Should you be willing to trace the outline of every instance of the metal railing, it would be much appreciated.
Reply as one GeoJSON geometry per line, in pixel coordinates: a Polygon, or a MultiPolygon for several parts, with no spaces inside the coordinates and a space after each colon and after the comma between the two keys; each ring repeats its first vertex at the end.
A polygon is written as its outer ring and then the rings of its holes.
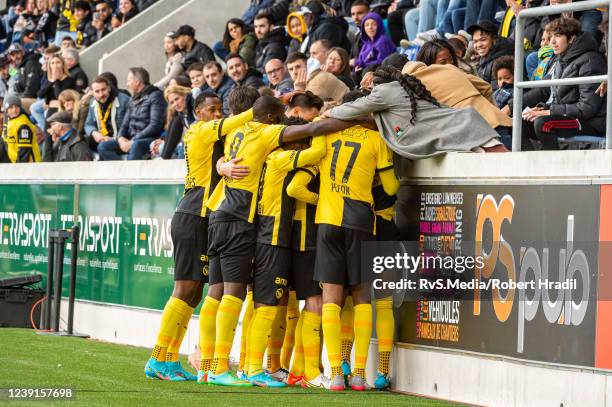
{"type": "MultiPolygon", "coordinates": [[[[524,65],[524,25],[527,18],[588,10],[599,8],[609,8],[612,0],[588,0],[573,3],[531,8],[523,10],[516,16],[515,33],[515,54],[513,114],[512,151],[521,151],[523,96],[523,89],[528,88],[545,87],[563,85],[574,85],[598,83],[607,81],[610,85],[612,59],[612,23],[608,27],[608,50],[607,61],[608,71],[606,75],[548,80],[528,81],[523,81],[524,65]]],[[[612,149],[612,125],[608,122],[612,117],[612,86],[609,85],[607,94],[606,127],[606,149],[612,149]]]]}

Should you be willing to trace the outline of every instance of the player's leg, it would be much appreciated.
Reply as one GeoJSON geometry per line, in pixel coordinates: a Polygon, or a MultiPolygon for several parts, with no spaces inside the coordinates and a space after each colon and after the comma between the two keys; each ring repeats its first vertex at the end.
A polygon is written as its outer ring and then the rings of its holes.
{"type": "Polygon", "coordinates": [[[277,307],[276,317],[273,323],[268,341],[266,353],[267,353],[266,364],[268,373],[277,380],[285,382],[289,372],[281,367],[281,354],[283,347],[284,339],[286,335],[287,313],[290,292],[288,288],[287,288],[277,307]]]}
{"type": "Polygon", "coordinates": [[[350,295],[349,290],[345,289],[345,295],[344,304],[341,311],[341,347],[342,367],[342,371],[345,378],[347,384],[351,374],[351,356],[354,339],[354,310],[352,297],[350,295]]]}
{"type": "Polygon", "coordinates": [[[212,271],[216,267],[212,264],[219,261],[218,255],[215,259],[211,258],[211,271],[210,275],[211,283],[208,288],[208,293],[202,306],[200,312],[200,336],[199,343],[201,355],[201,360],[198,375],[198,383],[207,383],[208,374],[211,369],[215,346],[216,334],[216,319],[221,297],[223,294],[223,282],[217,280],[221,278],[220,273],[212,271]]]}
{"type": "Polygon", "coordinates": [[[246,287],[251,278],[253,253],[254,254],[255,229],[253,225],[243,221],[230,221],[210,224],[210,235],[214,235],[216,240],[214,243],[220,259],[219,263],[223,280],[223,294],[219,306],[216,319],[215,351],[210,373],[208,377],[208,384],[235,386],[251,386],[248,382],[239,379],[229,371],[229,356],[233,342],[235,331],[243,305],[243,301],[246,295],[246,287]]]}
{"type": "Polygon", "coordinates": [[[348,284],[351,288],[351,292],[354,306],[354,329],[355,337],[354,346],[355,350],[353,370],[349,383],[352,389],[360,391],[368,388],[365,371],[372,331],[372,309],[370,295],[370,284],[362,278],[361,261],[361,243],[369,240],[373,240],[373,235],[361,231],[353,230],[347,230],[345,236],[345,242],[347,253],[347,264],[348,284]]]}
{"type": "Polygon", "coordinates": [[[344,287],[346,280],[346,254],[344,244],[344,233],[341,227],[324,224],[319,224],[317,230],[317,249],[314,279],[322,283],[322,327],[325,344],[331,369],[331,377],[329,383],[324,384],[325,387],[335,391],[344,390],[345,386],[341,368],[341,323],[340,316],[344,287]]]}
{"type": "Polygon", "coordinates": [[[253,280],[253,299],[255,306],[255,311],[249,335],[249,365],[248,380],[255,385],[262,387],[283,387],[287,384],[276,380],[263,370],[263,357],[277,312],[279,303],[287,291],[289,268],[291,264],[291,250],[281,247],[258,243],[256,247],[253,280]]]}
{"type": "Polygon", "coordinates": [[[282,369],[289,371],[290,365],[295,343],[295,332],[300,312],[299,308],[299,304],[297,300],[295,291],[291,290],[289,294],[289,298],[287,306],[286,324],[285,335],[283,339],[283,343],[280,358],[280,364],[282,369]]]}
{"type": "Polygon", "coordinates": [[[177,212],[173,217],[171,229],[171,235],[174,243],[175,283],[173,294],[168,301],[162,313],[161,324],[153,352],[145,367],[145,373],[148,377],[174,381],[195,380],[195,377],[183,369],[178,361],[178,351],[194,308],[201,298],[203,285],[207,278],[207,258],[202,258],[200,254],[206,251],[207,241],[207,223],[205,219],[198,216],[177,212]]]}
{"type": "Polygon", "coordinates": [[[299,313],[298,322],[296,326],[295,335],[295,339],[294,352],[289,375],[287,379],[287,384],[291,386],[296,385],[300,385],[303,378],[304,370],[304,359],[302,335],[302,329],[303,323],[304,311],[299,313]]]}
{"type": "Polygon", "coordinates": [[[252,296],[252,290],[251,286],[247,286],[247,293],[244,306],[245,310],[242,321],[241,338],[241,343],[239,363],[237,375],[241,378],[246,377],[246,370],[248,370],[248,362],[247,358],[248,352],[248,329],[249,329],[254,311],[254,306],[252,296]]]}

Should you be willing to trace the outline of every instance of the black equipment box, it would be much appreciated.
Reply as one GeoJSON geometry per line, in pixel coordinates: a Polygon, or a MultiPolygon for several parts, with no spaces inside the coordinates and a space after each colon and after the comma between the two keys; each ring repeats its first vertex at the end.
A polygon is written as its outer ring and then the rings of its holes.
{"type": "MultiPolygon", "coordinates": [[[[23,287],[41,281],[40,275],[30,275],[32,276],[14,277],[0,280],[0,312],[0,327],[29,328],[33,328],[31,321],[30,315],[33,305],[46,295],[44,290],[33,288],[25,288],[23,287]]],[[[42,304],[38,304],[32,316],[33,323],[38,324],[40,319],[42,304]]]]}

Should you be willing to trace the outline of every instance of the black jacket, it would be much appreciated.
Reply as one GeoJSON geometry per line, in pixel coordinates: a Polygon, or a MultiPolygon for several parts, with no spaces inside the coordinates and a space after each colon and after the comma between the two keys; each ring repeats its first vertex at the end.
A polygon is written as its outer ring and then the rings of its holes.
{"type": "Polygon", "coordinates": [[[348,24],[344,18],[336,17],[315,17],[315,20],[308,33],[308,44],[306,50],[308,51],[313,43],[321,39],[326,39],[330,41],[332,46],[338,46],[343,48],[349,52],[351,51],[351,45],[347,37],[348,24]]]}
{"type": "Polygon", "coordinates": [[[80,136],[76,135],[76,130],[72,129],[73,133],[66,141],[57,140],[53,145],[54,153],[54,162],[75,161],[92,161],[92,155],[88,145],[80,136]]]}
{"type": "Polygon", "coordinates": [[[205,64],[212,61],[215,61],[215,57],[213,51],[205,44],[199,41],[195,41],[193,47],[189,52],[185,53],[182,64],[184,70],[186,71],[190,65],[196,62],[201,62],[205,64]]]}
{"type": "Polygon", "coordinates": [[[164,98],[162,91],[152,85],[147,85],[142,92],[132,98],[128,104],[128,108],[119,132],[119,136],[129,139],[152,139],[159,138],[163,130],[163,125],[165,120],[167,104],[164,98]]]}
{"type": "Polygon", "coordinates": [[[258,14],[263,13],[269,13],[275,25],[279,25],[284,26],[288,15],[290,6],[292,2],[291,0],[275,0],[273,4],[270,6],[261,10],[258,14]]]}
{"type": "Polygon", "coordinates": [[[492,84],[493,89],[497,89],[497,82],[493,75],[492,70],[494,61],[499,57],[509,55],[514,56],[514,44],[505,38],[499,38],[494,44],[488,55],[480,59],[477,71],[479,77],[492,84]]]}
{"type": "Polygon", "coordinates": [[[42,71],[40,64],[38,61],[37,55],[33,54],[29,54],[24,57],[23,63],[18,67],[19,75],[16,86],[16,90],[20,97],[29,98],[36,98],[41,83],[42,71]]]}
{"type": "Polygon", "coordinates": [[[265,37],[258,41],[255,50],[255,68],[261,72],[264,72],[264,67],[266,62],[272,59],[279,59],[284,62],[287,56],[287,52],[286,48],[288,45],[289,41],[284,27],[278,27],[267,33],[265,37]]]}
{"type": "Polygon", "coordinates": [[[247,71],[246,75],[238,84],[241,86],[251,86],[258,89],[266,84],[263,81],[263,74],[250,66],[247,71]]]}
{"type": "Polygon", "coordinates": [[[84,92],[88,85],[88,78],[86,74],[79,64],[78,64],[69,69],[70,76],[74,79],[75,83],[75,89],[82,93],[84,92]]]}
{"type": "Polygon", "coordinates": [[[46,81],[41,87],[37,94],[37,98],[44,99],[48,105],[50,101],[58,99],[59,95],[63,90],[72,89],[76,89],[76,82],[72,77],[68,76],[63,80],[57,80],[53,82],[46,81]]]}
{"type": "Polygon", "coordinates": [[[93,27],[91,17],[80,23],[77,27],[77,46],[87,47],[94,43],[97,39],[97,31],[95,27],[93,27]]]}
{"type": "MultiPolygon", "coordinates": [[[[548,106],[552,115],[564,116],[581,120],[587,120],[591,126],[603,133],[606,127],[606,99],[594,94],[599,84],[593,84],[562,86],[555,86],[552,102],[548,106]]],[[[564,78],[571,78],[601,75],[607,73],[605,57],[598,51],[599,45],[590,33],[583,33],[578,35],[575,41],[563,55],[557,56],[552,63],[556,65],[545,79],[550,79],[550,75],[554,75],[555,79],[564,78]]],[[[533,107],[540,103],[547,103],[551,94],[551,88],[536,88],[529,91],[524,95],[523,106],[528,107],[533,107]]]]}

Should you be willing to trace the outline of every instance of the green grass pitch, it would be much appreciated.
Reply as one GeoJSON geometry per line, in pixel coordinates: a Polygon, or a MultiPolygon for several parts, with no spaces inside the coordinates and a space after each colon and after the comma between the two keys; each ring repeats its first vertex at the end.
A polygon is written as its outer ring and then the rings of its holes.
{"type": "MultiPolygon", "coordinates": [[[[357,392],[349,391],[334,393],[322,390],[305,390],[298,388],[290,388],[274,390],[257,388],[241,389],[202,385],[193,382],[175,383],[146,379],[143,372],[143,367],[150,353],[148,349],[105,343],[97,341],[37,334],[33,330],[1,328],[0,333],[0,359],[2,372],[0,376],[0,388],[31,387],[72,387],[75,391],[76,397],[74,401],[9,402],[10,405],[23,406],[29,405],[43,406],[60,404],[70,406],[166,406],[170,407],[187,406],[256,406],[277,407],[285,405],[334,407],[339,406],[421,406],[425,407],[442,406],[457,406],[458,404],[379,391],[357,392]]],[[[0,405],[8,405],[6,400],[0,400],[0,405]]],[[[187,366],[186,359],[181,361],[187,366]]]]}

